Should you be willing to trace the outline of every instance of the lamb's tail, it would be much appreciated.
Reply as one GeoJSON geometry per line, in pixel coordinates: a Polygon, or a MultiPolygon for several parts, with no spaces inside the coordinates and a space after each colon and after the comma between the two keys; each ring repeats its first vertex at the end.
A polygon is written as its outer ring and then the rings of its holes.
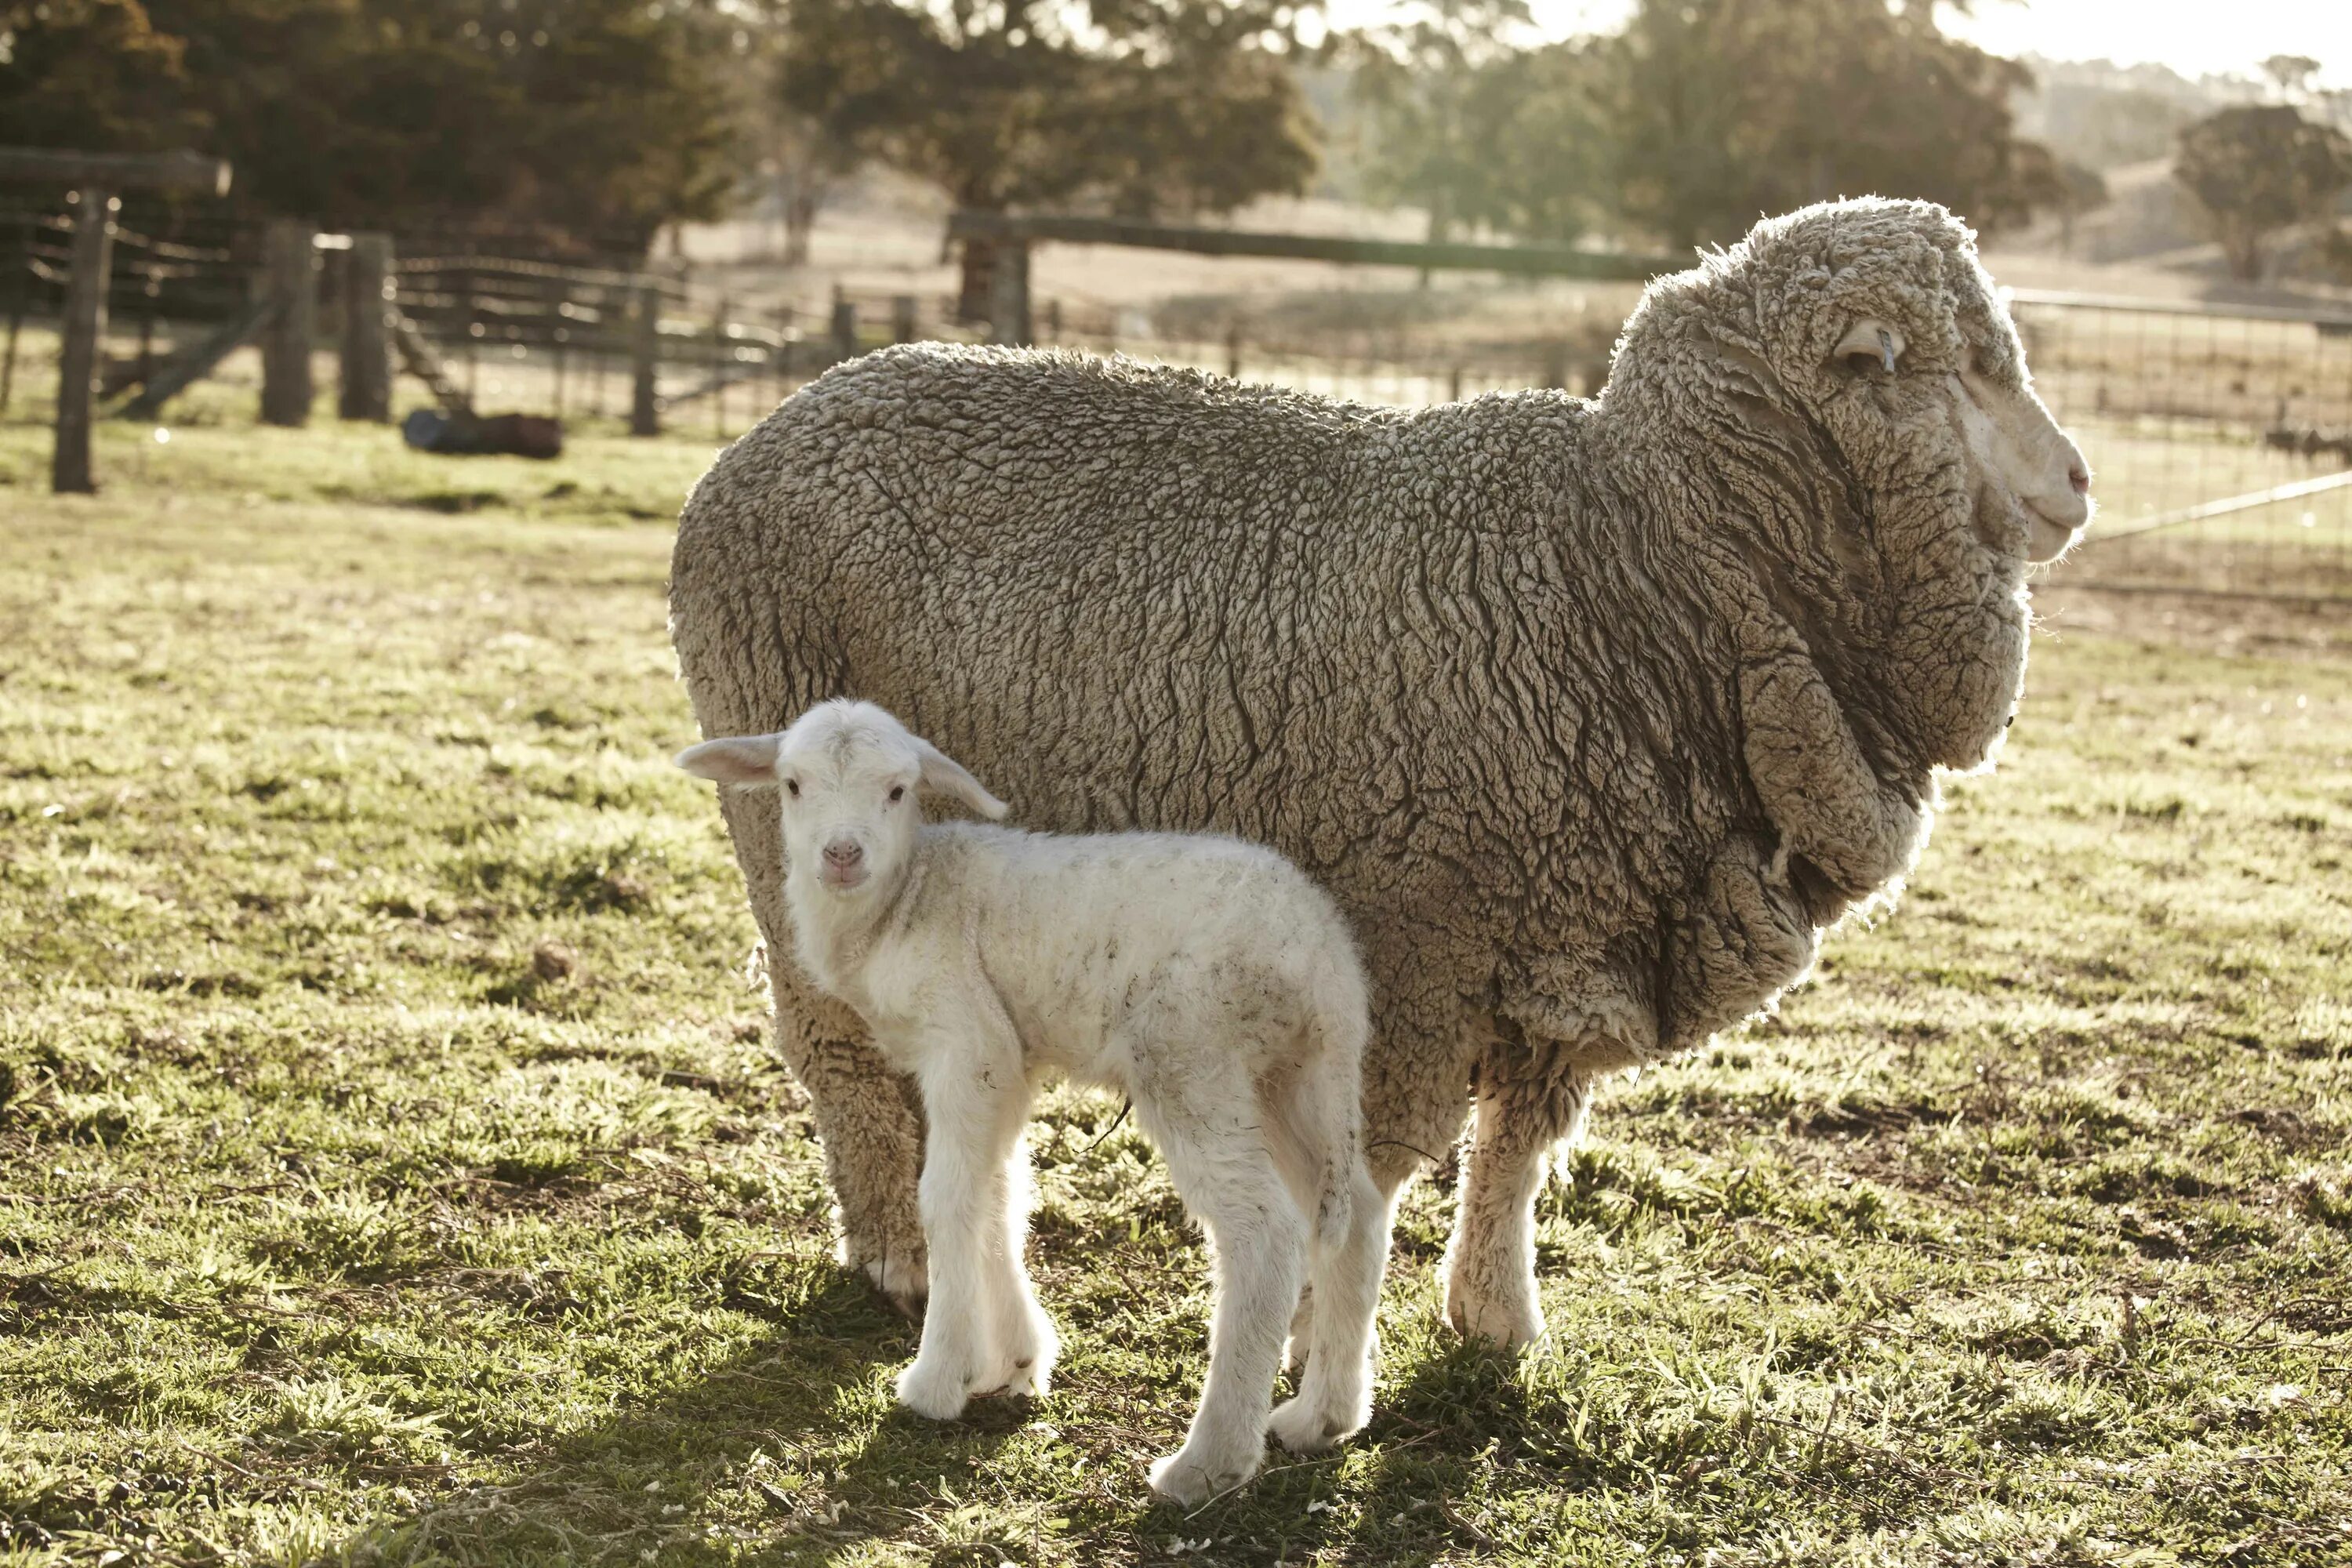
{"type": "Polygon", "coordinates": [[[1370,1173],[1361,1146],[1361,1060],[1370,1035],[1367,986],[1357,963],[1335,964],[1314,984],[1307,1064],[1293,1091],[1302,1133],[1316,1155],[1306,1344],[1299,1343],[1295,1321],[1291,1357],[1307,1363],[1298,1396],[1275,1414],[1274,1431],[1293,1450],[1315,1450],[1360,1428],[1369,1417],[1374,1323],[1389,1241],[1391,1205],[1370,1173]]]}
{"type": "Polygon", "coordinates": [[[1338,1248],[1346,1243],[1359,1191],[1358,1177],[1365,1166],[1361,1142],[1361,1059],[1370,1044],[1369,995],[1360,968],[1349,963],[1329,965],[1315,981],[1308,1025],[1310,1065],[1298,1086],[1299,1097],[1312,1107],[1307,1121],[1317,1162],[1313,1230],[1318,1247],[1338,1248]]]}

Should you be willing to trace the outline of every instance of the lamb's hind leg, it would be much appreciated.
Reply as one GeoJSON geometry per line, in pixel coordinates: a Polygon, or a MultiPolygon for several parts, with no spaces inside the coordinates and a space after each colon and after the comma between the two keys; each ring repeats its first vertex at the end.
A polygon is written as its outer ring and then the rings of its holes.
{"type": "Polygon", "coordinates": [[[1169,1126],[1170,1118],[1155,1115],[1143,1118],[1165,1158],[1178,1189],[1209,1234],[1216,1271],[1216,1299],[1210,1337],[1210,1360],[1202,1399],[1181,1449],[1150,1466],[1151,1485],[1165,1499],[1191,1506],[1248,1480],[1261,1463],[1272,1398],[1287,1326],[1299,1296],[1308,1226],[1261,1139],[1233,1117],[1215,1126],[1186,1117],[1189,1125],[1169,1126]]]}
{"type": "Polygon", "coordinates": [[[1465,1169],[1454,1232],[1444,1265],[1446,1320],[1461,1333],[1513,1350],[1536,1341],[1544,1331],[1535,1278],[1534,1206],[1552,1146],[1580,1136],[1591,1081],[1551,1047],[1498,1043],[1488,1048],[1480,1066],[1471,1147],[1465,1169]]]}
{"type": "Polygon", "coordinates": [[[1268,1426],[1277,1440],[1293,1452],[1318,1451],[1362,1428],[1370,1415],[1375,1322],[1391,1230],[1389,1200],[1360,1164],[1348,1184],[1345,1215],[1331,1237],[1318,1234],[1312,1247],[1311,1279],[1316,1308],[1310,1328],[1312,1346],[1298,1394],[1274,1410],[1268,1426]]]}

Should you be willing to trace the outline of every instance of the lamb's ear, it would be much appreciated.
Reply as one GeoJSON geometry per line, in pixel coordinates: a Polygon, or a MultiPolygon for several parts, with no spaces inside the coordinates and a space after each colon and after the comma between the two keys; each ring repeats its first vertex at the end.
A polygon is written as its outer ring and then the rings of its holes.
{"type": "Polygon", "coordinates": [[[1003,819],[1010,808],[982,786],[969,771],[927,741],[918,738],[914,742],[921,761],[920,785],[926,790],[961,802],[978,815],[992,821],[1003,819]]]}
{"type": "Polygon", "coordinates": [[[676,765],[691,773],[726,784],[747,785],[772,785],[776,781],[775,768],[781,735],[775,734],[714,739],[685,749],[674,757],[676,765]]]}

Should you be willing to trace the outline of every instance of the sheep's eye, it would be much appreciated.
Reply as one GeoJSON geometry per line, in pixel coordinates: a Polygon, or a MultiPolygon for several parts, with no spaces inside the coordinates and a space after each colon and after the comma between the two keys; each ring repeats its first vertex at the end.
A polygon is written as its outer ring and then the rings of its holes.
{"type": "Polygon", "coordinates": [[[906,789],[904,785],[896,785],[889,791],[888,799],[893,804],[901,801],[905,795],[906,789]]]}
{"type": "Polygon", "coordinates": [[[785,783],[785,788],[788,795],[796,799],[801,795],[800,786],[797,781],[787,779],[785,783]]]}

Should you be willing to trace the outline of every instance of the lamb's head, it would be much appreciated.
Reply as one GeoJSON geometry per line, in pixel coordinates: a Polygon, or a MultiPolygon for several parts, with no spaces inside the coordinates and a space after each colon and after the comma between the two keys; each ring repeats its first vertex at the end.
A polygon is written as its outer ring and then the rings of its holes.
{"type": "Polygon", "coordinates": [[[728,784],[776,788],[790,876],[841,897],[859,897],[895,887],[905,870],[921,822],[919,791],[927,791],[959,801],[984,818],[1001,819],[1008,809],[960,764],[873,703],[837,699],[814,707],[781,733],[713,739],[678,752],[675,762],[688,772],[728,784]]]}
{"type": "Polygon", "coordinates": [[[1708,504],[1811,631],[1834,629],[1860,674],[1895,718],[1922,721],[1908,750],[1942,766],[1970,766],[1989,753],[2013,703],[2023,660],[2025,567],[2063,554],[2091,516],[2089,468],[2033,392],[2015,326],[1978,259],[1971,230],[1937,205],[1873,198],[1820,205],[1759,223],[1741,243],[1652,287],[1623,335],[1605,405],[1672,442],[1672,456],[1713,476],[1708,504]],[[1920,690],[1903,691],[1907,666],[1920,690]]]}

